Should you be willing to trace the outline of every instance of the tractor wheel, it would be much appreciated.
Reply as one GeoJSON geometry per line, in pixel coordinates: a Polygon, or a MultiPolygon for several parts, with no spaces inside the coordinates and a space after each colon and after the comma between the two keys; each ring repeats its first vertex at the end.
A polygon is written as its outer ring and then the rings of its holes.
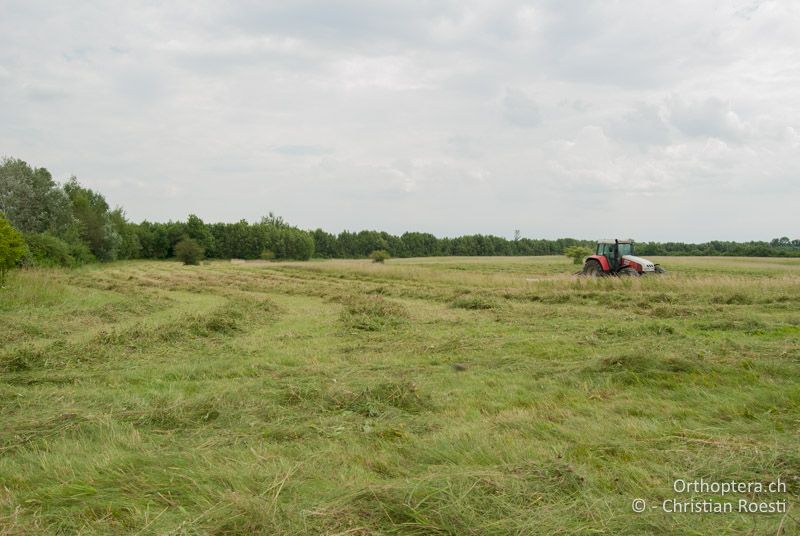
{"type": "Polygon", "coordinates": [[[655,272],[659,274],[665,274],[667,271],[662,267],[658,264],[656,264],[655,267],[655,272]]]}
{"type": "Polygon", "coordinates": [[[621,276],[637,277],[640,275],[635,269],[628,267],[626,267],[622,269],[617,273],[621,276]]]}
{"type": "Polygon", "coordinates": [[[604,275],[602,268],[599,262],[593,259],[591,259],[586,261],[582,273],[584,275],[594,277],[599,277],[604,275]]]}

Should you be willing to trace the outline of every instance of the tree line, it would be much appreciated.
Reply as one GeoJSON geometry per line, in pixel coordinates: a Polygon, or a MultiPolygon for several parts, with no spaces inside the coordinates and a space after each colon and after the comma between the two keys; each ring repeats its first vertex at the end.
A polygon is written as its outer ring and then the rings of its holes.
{"type": "MultiPolygon", "coordinates": [[[[333,234],[320,229],[303,231],[271,213],[257,222],[207,223],[194,214],[183,221],[131,223],[121,207],[111,208],[102,194],[81,185],[74,176],[62,184],[56,183],[46,168],[36,168],[19,159],[5,158],[0,164],[0,217],[6,219],[21,235],[26,250],[20,263],[41,266],[72,266],[98,261],[102,262],[127,259],[163,259],[175,256],[176,246],[183,240],[190,240],[197,244],[207,258],[280,259],[306,260],[312,258],[364,258],[376,251],[385,251],[393,257],[529,255],[560,255],[569,247],[594,247],[594,241],[568,238],[550,240],[523,238],[517,230],[513,239],[479,234],[448,238],[421,232],[407,232],[399,236],[375,230],[349,231],[333,234]]],[[[715,241],[701,244],[644,242],[636,245],[640,255],[800,256],[800,240],[783,237],[767,242],[729,242],[715,241]]]]}

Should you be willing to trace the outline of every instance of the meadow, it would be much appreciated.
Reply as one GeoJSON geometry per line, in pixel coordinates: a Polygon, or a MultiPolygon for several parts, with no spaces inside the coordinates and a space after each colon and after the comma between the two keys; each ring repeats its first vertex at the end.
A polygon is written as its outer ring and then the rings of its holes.
{"type": "Polygon", "coordinates": [[[664,277],[586,279],[572,276],[576,268],[564,257],[391,259],[382,265],[360,260],[236,263],[215,261],[192,267],[169,261],[128,261],[68,270],[16,271],[0,294],[0,535],[47,534],[433,534],[800,535],[797,500],[800,489],[800,259],[670,257],[658,259],[670,272],[664,277]],[[667,513],[661,501],[690,499],[787,501],[787,513],[667,513]],[[785,482],[786,492],[754,494],[677,493],[674,480],[785,482]],[[632,512],[635,497],[647,501],[645,512],[632,512]]]}

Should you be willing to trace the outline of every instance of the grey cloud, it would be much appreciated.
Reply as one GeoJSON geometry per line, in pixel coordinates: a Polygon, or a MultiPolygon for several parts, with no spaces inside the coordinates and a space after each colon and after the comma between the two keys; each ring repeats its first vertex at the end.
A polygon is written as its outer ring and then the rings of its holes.
{"type": "Polygon", "coordinates": [[[255,218],[272,209],[300,226],[384,228],[399,233],[410,227],[437,233],[488,232],[507,233],[516,228],[539,236],[614,234],[601,207],[623,200],[645,239],[664,233],[671,214],[681,214],[682,227],[667,239],[752,238],[785,234],[779,208],[797,202],[800,100],[797,96],[800,10],[791,3],[632,3],[499,0],[491,3],[472,0],[374,2],[367,0],[260,2],[253,0],[107,4],[8,0],[0,24],[0,152],[49,168],[61,180],[72,174],[126,208],[132,219],[175,219],[194,211],[208,221],[255,218]],[[704,208],[703,220],[695,216],[696,199],[725,195],[729,202],[704,208]],[[731,208],[741,206],[760,216],[749,225],[730,220],[731,208]],[[182,206],[161,197],[180,192],[182,206]],[[714,228],[699,225],[709,219],[727,223],[714,228]],[[560,217],[580,210],[583,218],[560,217]]]}
{"type": "Polygon", "coordinates": [[[332,151],[324,147],[312,145],[285,145],[274,148],[274,152],[289,156],[319,156],[332,153],[332,151]]]}
{"type": "Polygon", "coordinates": [[[671,128],[662,107],[658,105],[640,102],[636,104],[635,108],[627,112],[620,117],[610,120],[610,132],[617,138],[636,144],[665,144],[671,140],[671,128]]]}
{"type": "Polygon", "coordinates": [[[566,100],[568,99],[563,99],[558,102],[558,106],[569,108],[577,112],[583,112],[587,111],[590,105],[586,102],[580,99],[566,100]]]}
{"type": "Polygon", "coordinates": [[[57,101],[68,97],[69,93],[63,88],[50,86],[35,85],[31,85],[25,88],[25,91],[28,98],[34,101],[46,102],[53,101],[57,101]]]}
{"type": "Polygon", "coordinates": [[[717,98],[711,97],[703,100],[689,101],[673,97],[669,102],[669,114],[671,122],[684,133],[690,136],[713,137],[730,140],[740,140],[746,135],[748,127],[731,107],[729,103],[724,102],[717,98]]]}
{"type": "Polygon", "coordinates": [[[480,156],[481,152],[478,147],[479,143],[477,140],[469,136],[457,135],[455,136],[450,136],[446,142],[446,150],[448,154],[463,158],[477,158],[480,156]]]}
{"type": "Polygon", "coordinates": [[[528,128],[538,126],[541,122],[541,116],[538,105],[535,100],[522,91],[514,89],[507,89],[503,101],[503,111],[505,120],[509,123],[516,126],[528,128]]]}
{"type": "Polygon", "coordinates": [[[345,43],[351,46],[382,46],[384,52],[396,45],[405,46],[408,41],[417,41],[425,37],[428,23],[439,18],[457,16],[460,10],[457,2],[446,2],[432,3],[415,1],[378,3],[365,0],[336,0],[325,2],[300,0],[295,2],[259,2],[245,1],[227,5],[219,19],[226,25],[236,30],[242,30],[252,34],[270,34],[300,36],[318,41],[345,43]]]}

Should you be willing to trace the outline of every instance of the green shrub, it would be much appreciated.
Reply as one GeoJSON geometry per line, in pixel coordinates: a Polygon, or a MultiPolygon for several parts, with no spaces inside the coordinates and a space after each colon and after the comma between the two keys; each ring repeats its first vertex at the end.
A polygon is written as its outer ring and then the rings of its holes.
{"type": "Polygon", "coordinates": [[[592,250],[586,247],[580,246],[571,246],[564,249],[564,255],[568,257],[573,259],[574,264],[582,264],[585,258],[593,254],[592,250]]]}
{"type": "Polygon", "coordinates": [[[186,265],[198,265],[203,258],[204,250],[197,241],[186,236],[184,236],[175,246],[175,256],[186,265]]]}
{"type": "Polygon", "coordinates": [[[29,266],[48,267],[60,266],[61,267],[70,267],[78,264],[72,253],[73,246],[62,240],[54,236],[47,233],[28,233],[23,236],[28,247],[28,252],[23,263],[29,266]]]}
{"type": "Polygon", "coordinates": [[[390,258],[390,254],[385,250],[376,250],[369,254],[369,258],[375,263],[384,263],[384,261],[390,258]]]}
{"type": "Polygon", "coordinates": [[[263,260],[274,260],[275,258],[275,253],[272,251],[268,249],[263,249],[259,257],[263,260]]]}
{"type": "Polygon", "coordinates": [[[26,251],[26,246],[22,237],[19,233],[4,216],[0,213],[0,288],[4,285],[7,271],[16,266],[23,257],[26,251]]]}
{"type": "Polygon", "coordinates": [[[97,260],[86,243],[81,242],[69,244],[69,248],[70,254],[74,260],[75,265],[82,265],[94,262],[97,260]]]}

